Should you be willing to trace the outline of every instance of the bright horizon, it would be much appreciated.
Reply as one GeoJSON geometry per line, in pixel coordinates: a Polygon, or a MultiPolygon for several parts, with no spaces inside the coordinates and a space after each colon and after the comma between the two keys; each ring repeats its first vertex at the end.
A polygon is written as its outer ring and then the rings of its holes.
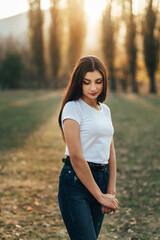
{"type": "MultiPolygon", "coordinates": [[[[2,19],[14,16],[20,14],[29,10],[29,5],[27,0],[0,0],[0,19],[2,19]]],[[[90,18],[95,19],[96,17],[96,21],[99,18],[102,12],[105,8],[107,3],[106,0],[85,0],[84,9],[86,13],[90,18]]],[[[50,0],[41,0],[41,9],[43,9],[44,10],[49,8],[50,6],[50,0]]],[[[61,0],[60,3],[61,6],[64,7],[66,6],[66,0],[61,0]]]]}
{"type": "MultiPolygon", "coordinates": [[[[10,17],[21,13],[26,12],[29,10],[29,5],[27,0],[0,0],[0,19],[2,19],[10,17]]],[[[85,4],[84,8],[87,15],[90,19],[91,20],[96,20],[100,18],[103,10],[104,10],[107,4],[110,0],[85,0],[85,4]]],[[[136,0],[134,0],[133,3],[133,12],[136,14],[144,9],[145,4],[145,0],[140,0],[142,1],[136,0]]],[[[41,8],[44,10],[49,8],[50,4],[50,0],[41,0],[41,8]]],[[[113,15],[115,16],[120,14],[120,8],[118,4],[115,3],[117,2],[113,2],[113,10],[114,8],[113,15]]],[[[61,6],[64,7],[66,6],[66,0],[61,0],[61,6]]],[[[153,0],[155,6],[158,6],[158,0],[153,0]]]]}
{"type": "MultiPolygon", "coordinates": [[[[2,19],[10,17],[23,13],[23,12],[27,12],[29,9],[29,5],[27,0],[0,0],[0,19],[2,19]]],[[[44,9],[50,8],[49,7],[49,2],[51,1],[47,0],[42,0],[41,4],[41,8],[44,9]]]]}

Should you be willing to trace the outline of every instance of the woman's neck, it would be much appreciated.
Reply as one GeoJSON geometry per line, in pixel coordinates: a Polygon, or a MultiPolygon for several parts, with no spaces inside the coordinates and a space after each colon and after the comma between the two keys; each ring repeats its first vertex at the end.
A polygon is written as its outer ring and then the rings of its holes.
{"type": "Polygon", "coordinates": [[[84,101],[89,105],[94,108],[99,110],[99,106],[97,102],[97,99],[91,99],[87,98],[84,96],[81,97],[83,101],[84,101]]]}

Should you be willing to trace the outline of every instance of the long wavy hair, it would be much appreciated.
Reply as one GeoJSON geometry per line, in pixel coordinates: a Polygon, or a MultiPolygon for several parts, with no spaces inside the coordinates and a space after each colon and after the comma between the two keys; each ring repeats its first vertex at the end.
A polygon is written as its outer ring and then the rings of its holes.
{"type": "Polygon", "coordinates": [[[61,128],[62,134],[64,141],[65,141],[63,132],[62,128],[61,117],[63,109],[66,103],[73,100],[77,100],[82,97],[83,94],[82,89],[82,81],[84,77],[87,72],[92,72],[96,70],[100,72],[102,76],[103,80],[103,88],[102,93],[98,96],[97,101],[97,103],[102,102],[106,99],[108,87],[108,76],[106,68],[104,64],[98,57],[94,56],[87,56],[80,58],[77,62],[71,75],[71,77],[67,87],[66,90],[62,103],[59,114],[58,120],[60,128],[61,128]]]}

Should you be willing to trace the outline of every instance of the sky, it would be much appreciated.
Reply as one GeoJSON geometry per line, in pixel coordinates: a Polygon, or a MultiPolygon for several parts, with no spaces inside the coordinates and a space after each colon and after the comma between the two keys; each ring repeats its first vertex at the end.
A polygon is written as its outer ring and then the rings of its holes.
{"type": "MultiPolygon", "coordinates": [[[[25,12],[29,9],[29,5],[27,0],[0,0],[0,19],[6,18],[20,13],[25,12]]],[[[86,13],[91,17],[89,18],[98,18],[100,15],[102,11],[106,6],[106,0],[85,0],[85,9],[86,13]]],[[[41,0],[41,7],[42,9],[46,9],[50,7],[49,6],[50,0],[41,0]]],[[[64,6],[65,6],[66,2],[66,0],[61,0],[61,5],[64,6]]]]}
{"type": "MultiPolygon", "coordinates": [[[[29,9],[28,1],[26,0],[0,0],[0,19],[6,18],[20,13],[25,12],[29,9]]],[[[109,0],[85,0],[85,10],[89,17],[93,19],[94,18],[99,18],[102,12],[106,5],[107,1],[111,1],[109,0]]],[[[146,0],[134,0],[133,3],[133,10],[135,14],[139,11],[144,7],[146,0]]],[[[41,5],[42,9],[46,9],[50,6],[49,5],[50,0],[41,0],[41,5]]],[[[118,6],[115,4],[114,3],[115,15],[118,14],[118,6]]],[[[64,6],[66,2],[66,0],[61,0],[61,5],[64,6]]],[[[160,0],[153,0],[155,3],[155,4],[160,0]]]]}
{"type": "MultiPolygon", "coordinates": [[[[26,0],[0,0],[0,19],[5,18],[16,15],[20,13],[25,12],[29,9],[28,1],[26,0]]],[[[41,8],[42,7],[44,9],[48,7],[49,7],[49,0],[42,0],[41,8]]]]}

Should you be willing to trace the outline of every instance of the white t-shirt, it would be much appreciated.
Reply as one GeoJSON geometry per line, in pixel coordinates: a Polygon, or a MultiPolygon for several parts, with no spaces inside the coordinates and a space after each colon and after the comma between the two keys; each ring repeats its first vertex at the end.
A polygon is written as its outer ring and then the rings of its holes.
{"type": "MultiPolygon", "coordinates": [[[[114,132],[114,128],[112,124],[111,115],[110,110],[108,106],[100,102],[100,110],[95,109],[89,105],[83,100],[80,98],[76,101],[71,101],[66,103],[63,109],[61,118],[62,124],[62,130],[63,128],[63,119],[72,119],[78,122],[80,126],[80,136],[82,151],[84,157],[86,161],[96,163],[107,164],[110,156],[110,146],[114,132]]],[[[66,148],[65,155],[70,156],[69,151],[67,145],[66,148]]]]}

